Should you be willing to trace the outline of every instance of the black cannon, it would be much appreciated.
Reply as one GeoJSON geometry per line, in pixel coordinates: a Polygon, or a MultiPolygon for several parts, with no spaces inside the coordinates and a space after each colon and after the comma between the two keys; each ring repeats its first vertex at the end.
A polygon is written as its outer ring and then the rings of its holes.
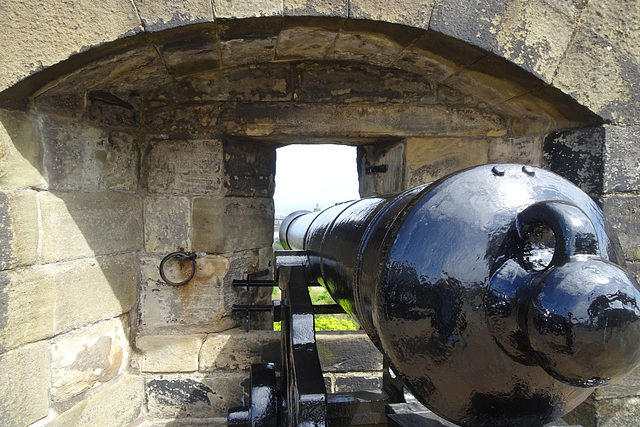
{"type": "Polygon", "coordinates": [[[254,368],[252,384],[272,392],[266,401],[252,402],[252,410],[230,414],[230,423],[252,419],[249,425],[323,425],[331,416],[326,410],[342,398],[328,396],[317,375],[307,373],[315,366],[306,346],[312,339],[313,320],[295,324],[314,310],[305,304],[300,309],[299,288],[292,285],[290,266],[300,267],[292,273],[305,288],[311,278],[325,287],[340,306],[355,317],[384,356],[393,371],[415,397],[440,416],[460,425],[529,426],[543,425],[571,411],[592,392],[593,388],[623,377],[640,362],[640,295],[636,282],[621,268],[625,263],[616,239],[597,204],[577,187],[558,176],[541,169],[519,165],[488,165],[465,170],[431,184],[420,185],[393,197],[373,197],[339,204],[317,213],[296,212],[285,218],[279,234],[284,248],[297,251],[277,255],[281,288],[287,288],[275,313],[283,319],[283,379],[278,393],[272,366],[254,368]]]}

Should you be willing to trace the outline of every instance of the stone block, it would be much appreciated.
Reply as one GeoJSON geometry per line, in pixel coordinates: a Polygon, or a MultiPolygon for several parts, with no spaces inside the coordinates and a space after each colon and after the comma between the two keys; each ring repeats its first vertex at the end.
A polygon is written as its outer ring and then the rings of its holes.
{"type": "Polygon", "coordinates": [[[136,347],[143,353],[140,365],[141,372],[194,372],[198,370],[198,363],[200,350],[205,339],[206,335],[202,334],[193,334],[191,335],[161,335],[139,336],[136,340],[136,347]]]}
{"type": "Polygon", "coordinates": [[[548,2],[547,0],[534,0],[523,3],[509,3],[504,12],[504,16],[497,32],[495,50],[502,56],[536,75],[546,82],[550,84],[558,65],[571,39],[580,11],[580,6],[573,3],[548,2]]]}
{"type": "Polygon", "coordinates": [[[4,3],[0,12],[0,25],[5,35],[0,43],[0,50],[3,54],[3,66],[0,72],[0,90],[3,90],[27,76],[64,60],[75,54],[117,39],[126,35],[131,35],[142,31],[142,26],[137,13],[130,0],[116,0],[106,3],[96,3],[90,0],[76,0],[69,2],[47,3],[47,7],[43,7],[43,2],[18,2],[4,3]],[[38,52],[38,58],[34,59],[34,52],[38,52]]]}
{"type": "MultiPolygon", "coordinates": [[[[148,191],[152,193],[175,194],[181,195],[190,194],[210,194],[219,195],[223,194],[223,157],[222,142],[215,140],[196,141],[176,140],[156,140],[151,142],[143,159],[143,168],[148,191]]],[[[188,117],[188,113],[181,118],[185,123],[204,124],[200,121],[194,122],[195,117],[188,117]]],[[[180,120],[181,113],[174,111],[175,119],[180,120]]],[[[179,109],[184,112],[188,109],[179,109]]]]}
{"type": "Polygon", "coordinates": [[[142,246],[142,214],[139,198],[136,194],[116,193],[43,193],[38,196],[41,211],[42,241],[41,261],[45,263],[139,250],[142,246]]]}
{"type": "Polygon", "coordinates": [[[405,189],[405,144],[401,142],[394,144],[385,146],[375,145],[367,145],[358,147],[359,192],[361,197],[365,197],[373,195],[381,195],[397,193],[405,189]]]}
{"type": "Polygon", "coordinates": [[[221,59],[222,67],[230,67],[256,63],[272,62],[278,39],[274,36],[267,35],[259,38],[243,38],[239,37],[220,39],[221,59]]]}
{"type": "Polygon", "coordinates": [[[335,382],[335,391],[339,393],[342,392],[368,391],[373,390],[380,390],[382,387],[382,374],[376,376],[359,374],[352,374],[350,375],[337,375],[335,382]]]}
{"type": "Polygon", "coordinates": [[[611,195],[603,198],[603,203],[602,208],[609,222],[613,227],[621,244],[626,258],[630,260],[640,260],[640,224],[637,220],[640,214],[640,197],[635,195],[611,195]]]}
{"type": "Polygon", "coordinates": [[[191,227],[191,204],[190,200],[184,197],[146,197],[144,204],[144,240],[146,252],[152,254],[166,254],[182,248],[188,249],[191,245],[190,231],[191,227]]]}
{"type": "Polygon", "coordinates": [[[608,40],[587,28],[578,27],[567,50],[552,82],[554,86],[566,93],[570,93],[577,101],[599,115],[603,120],[615,123],[633,124],[638,122],[640,115],[640,74],[638,61],[619,49],[608,40]]]}
{"type": "Polygon", "coordinates": [[[182,83],[179,90],[175,85],[168,85],[159,89],[152,94],[150,102],[153,105],[174,105],[178,103],[183,103],[215,101],[287,101],[292,99],[291,78],[291,64],[275,63],[268,63],[259,65],[241,66],[231,69],[217,70],[195,76],[182,83]]]}
{"type": "Polygon", "coordinates": [[[593,29],[597,34],[607,40],[614,46],[627,53],[632,57],[636,58],[640,58],[640,46],[633,40],[637,40],[640,36],[640,29],[637,24],[640,20],[640,8],[633,2],[610,2],[606,0],[590,0],[585,6],[584,10],[580,17],[581,25],[587,28],[593,29]]]}
{"type": "Polygon", "coordinates": [[[310,28],[303,26],[284,28],[280,33],[277,39],[277,44],[275,52],[276,58],[281,59],[305,58],[306,59],[323,59],[335,40],[337,33],[337,29],[317,28],[310,28]]]}
{"type": "Polygon", "coordinates": [[[347,331],[342,332],[322,332],[316,333],[318,352],[323,372],[375,371],[382,371],[382,355],[376,348],[368,337],[364,332],[357,331],[353,332],[347,331]]]}
{"type": "Polygon", "coordinates": [[[55,284],[49,270],[45,267],[36,267],[23,269],[0,271],[0,353],[18,347],[27,343],[45,339],[54,335],[54,322],[57,296],[55,284]]]}
{"type": "Polygon", "coordinates": [[[176,37],[175,32],[163,33],[154,33],[150,35],[163,61],[172,75],[177,78],[183,77],[218,68],[220,64],[220,55],[214,23],[203,23],[180,28],[183,33],[181,37],[176,37]],[[199,29],[194,32],[194,28],[199,29]]]}
{"type": "Polygon", "coordinates": [[[212,0],[213,2],[216,18],[224,18],[235,19],[259,17],[281,16],[283,13],[283,2],[280,0],[261,0],[248,2],[229,0],[212,0]]]}
{"type": "Polygon", "coordinates": [[[605,131],[603,127],[586,128],[553,132],[546,137],[543,145],[545,168],[562,176],[572,182],[586,192],[601,192],[603,187],[603,160],[605,140],[605,131]]]}
{"type": "Polygon", "coordinates": [[[273,238],[273,219],[274,213],[273,200],[265,198],[253,198],[228,197],[215,199],[203,198],[195,198],[193,202],[193,250],[200,252],[215,253],[225,253],[248,249],[271,246],[273,238]]]}
{"type": "Polygon", "coordinates": [[[338,0],[329,2],[314,0],[284,0],[284,10],[283,12],[285,16],[312,16],[335,17],[348,18],[348,0],[338,0]]]}
{"type": "Polygon", "coordinates": [[[242,406],[243,399],[246,399],[245,389],[248,385],[248,379],[245,373],[226,374],[198,377],[186,377],[182,375],[165,375],[161,378],[151,378],[146,381],[147,394],[148,416],[158,418],[204,418],[225,416],[230,408],[242,406]]]}
{"type": "Polygon", "coordinates": [[[511,138],[497,138],[489,141],[488,152],[488,163],[517,163],[534,165],[538,167],[542,165],[542,138],[539,136],[527,136],[529,137],[511,138]]]}
{"type": "Polygon", "coordinates": [[[31,265],[35,264],[37,260],[38,240],[38,211],[35,192],[27,191],[9,191],[0,193],[0,243],[0,270],[31,265]]]}
{"type": "Polygon", "coordinates": [[[507,5],[507,0],[499,0],[488,3],[480,0],[462,1],[454,1],[438,0],[434,7],[429,29],[469,43],[487,51],[491,51],[496,41],[496,36],[507,5]]]}
{"type": "Polygon", "coordinates": [[[404,25],[410,27],[414,27],[428,29],[431,15],[436,0],[412,0],[408,1],[398,0],[385,1],[381,0],[351,0],[349,3],[350,12],[349,17],[355,19],[368,19],[376,21],[381,21],[404,25]]]}
{"type": "Polygon", "coordinates": [[[81,402],[46,424],[50,427],[64,427],[73,425],[79,427],[110,426],[129,426],[141,416],[144,406],[145,382],[141,376],[123,374],[116,379],[100,387],[88,399],[81,402]]]}
{"type": "Polygon", "coordinates": [[[237,372],[241,371],[248,372],[252,363],[274,363],[279,366],[281,361],[280,350],[280,331],[262,331],[252,330],[248,332],[241,330],[231,330],[220,333],[208,335],[200,353],[199,371],[204,372],[222,372],[226,371],[237,372]]]}
{"type": "Polygon", "coordinates": [[[261,143],[256,143],[245,141],[226,140],[224,144],[224,167],[226,192],[228,196],[273,197],[275,186],[276,151],[274,146],[261,143]]]}
{"type": "Polygon", "coordinates": [[[403,46],[396,41],[383,35],[372,32],[366,33],[358,31],[340,31],[326,57],[333,60],[338,60],[364,62],[383,67],[392,65],[403,46]]]}
{"type": "Polygon", "coordinates": [[[606,140],[604,150],[604,163],[603,186],[605,192],[636,192],[640,190],[640,147],[634,142],[640,140],[640,127],[604,126],[606,134],[606,140]]]}
{"type": "Polygon", "coordinates": [[[433,139],[411,138],[406,141],[406,168],[408,188],[418,185],[434,181],[447,175],[462,169],[488,163],[488,141],[483,139],[433,139]]]}
{"type": "MultiPolygon", "coordinates": [[[[272,138],[276,135],[296,135],[299,140],[305,138],[350,138],[356,141],[360,138],[378,138],[382,135],[393,135],[399,138],[413,136],[462,137],[499,137],[507,134],[507,123],[498,115],[478,108],[427,104],[428,105],[392,103],[379,104],[366,102],[340,104],[275,102],[269,103],[229,103],[185,105],[179,110],[170,110],[166,107],[149,110],[145,117],[145,124],[149,132],[164,132],[173,137],[214,138],[223,133],[233,137],[255,137],[272,138]]],[[[188,191],[188,185],[184,185],[182,191],[188,191]]]]}
{"type": "Polygon", "coordinates": [[[396,70],[382,69],[353,64],[337,65],[333,64],[329,66],[322,64],[300,64],[296,69],[298,76],[298,90],[297,99],[302,102],[360,102],[364,101],[381,102],[395,101],[404,103],[417,102],[435,102],[435,91],[428,81],[417,78],[414,74],[396,70]]]}
{"type": "Polygon", "coordinates": [[[43,146],[39,134],[31,116],[20,112],[11,112],[7,110],[0,110],[0,188],[6,189],[19,188],[26,188],[45,189],[48,185],[44,178],[43,157],[43,146]]]}
{"type": "Polygon", "coordinates": [[[185,285],[177,287],[168,285],[161,280],[158,270],[161,257],[141,259],[141,284],[139,292],[139,312],[138,316],[139,330],[149,334],[165,333],[169,330],[177,328],[183,333],[190,331],[194,333],[223,331],[237,326],[244,321],[242,316],[232,312],[232,304],[266,303],[270,301],[270,289],[266,288],[259,290],[232,286],[232,280],[246,278],[247,274],[267,268],[260,250],[233,253],[225,256],[207,255],[196,260],[196,272],[193,279],[185,285]],[[264,295],[264,289],[268,290],[268,295],[264,295]]]}
{"type": "Polygon", "coordinates": [[[132,191],[137,189],[138,179],[138,144],[132,135],[120,132],[109,133],[103,129],[73,121],[55,118],[43,120],[40,128],[46,148],[45,163],[51,190],[65,191],[127,190],[132,191]]]}
{"type": "Polygon", "coordinates": [[[129,312],[134,307],[137,296],[138,272],[138,260],[137,253],[132,252],[110,256],[106,256],[52,265],[49,269],[57,288],[56,308],[54,322],[56,332],[61,332],[84,325],[116,317],[129,312]]]}
{"type": "Polygon", "coordinates": [[[593,397],[591,397],[562,419],[573,424],[578,424],[584,427],[624,427],[636,425],[637,421],[640,416],[640,397],[629,397],[625,398],[600,401],[594,401],[593,397]]]}
{"type": "Polygon", "coordinates": [[[0,425],[7,426],[27,426],[47,416],[49,400],[48,393],[48,376],[49,370],[47,354],[47,342],[41,341],[0,355],[0,425]]]}
{"type": "Polygon", "coordinates": [[[181,0],[177,1],[173,0],[160,2],[148,0],[134,0],[135,5],[143,22],[145,30],[151,32],[163,30],[190,24],[205,22],[212,22],[214,18],[212,2],[209,0],[189,0],[185,1],[181,0]]]}
{"type": "Polygon", "coordinates": [[[124,316],[67,333],[56,337],[51,343],[51,383],[50,392],[52,401],[56,403],[63,403],[107,382],[122,374],[128,366],[130,350],[128,339],[128,318],[124,316]]]}

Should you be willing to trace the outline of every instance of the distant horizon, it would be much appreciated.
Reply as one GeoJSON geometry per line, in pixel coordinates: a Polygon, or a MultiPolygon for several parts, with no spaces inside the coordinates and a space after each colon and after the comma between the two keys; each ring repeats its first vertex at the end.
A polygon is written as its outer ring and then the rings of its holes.
{"type": "Polygon", "coordinates": [[[313,211],[317,204],[322,210],[337,203],[359,198],[357,167],[357,154],[356,147],[351,146],[323,144],[315,145],[310,144],[304,145],[300,144],[282,147],[277,150],[276,173],[276,184],[274,198],[276,215],[285,215],[298,210],[304,210],[313,211]]]}

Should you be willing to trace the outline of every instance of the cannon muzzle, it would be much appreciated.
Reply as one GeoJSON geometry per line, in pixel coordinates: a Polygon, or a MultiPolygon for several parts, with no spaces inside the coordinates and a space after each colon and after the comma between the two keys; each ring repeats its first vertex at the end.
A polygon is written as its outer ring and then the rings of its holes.
{"type": "Polygon", "coordinates": [[[636,281],[623,270],[624,260],[618,243],[601,210],[589,196],[563,178],[541,169],[519,165],[491,165],[468,169],[431,184],[422,185],[392,197],[371,197],[336,205],[317,213],[295,212],[285,219],[280,229],[280,241],[285,249],[306,250],[311,273],[343,308],[358,320],[412,394],[440,416],[462,425],[541,425],[569,412],[590,394],[593,387],[618,379],[633,370],[640,361],[640,295],[636,281]]]}

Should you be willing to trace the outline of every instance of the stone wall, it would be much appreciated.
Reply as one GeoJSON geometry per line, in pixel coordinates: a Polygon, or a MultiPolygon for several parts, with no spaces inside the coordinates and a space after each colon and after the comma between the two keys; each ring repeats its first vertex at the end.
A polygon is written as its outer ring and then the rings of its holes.
{"type": "MultiPolygon", "coordinates": [[[[5,37],[0,42],[0,329],[0,425],[125,425],[142,416],[167,422],[223,424],[227,408],[241,403],[251,362],[276,360],[275,332],[237,330],[244,320],[229,310],[235,302],[267,302],[269,294],[232,288],[231,281],[270,267],[276,147],[295,142],[357,144],[361,195],[389,194],[469,166],[490,162],[521,162],[546,167],[567,177],[599,199],[621,238],[630,269],[639,273],[638,184],[637,125],[639,121],[637,22],[640,12],[633,2],[592,0],[559,5],[540,0],[524,2],[379,1],[375,0],[307,1],[177,1],[113,0],[101,3],[75,0],[54,5],[19,1],[0,4],[0,21],[5,37]],[[195,278],[183,287],[170,287],[159,278],[158,266],[164,255],[181,248],[199,253],[195,278]]],[[[585,425],[626,425],[637,417],[638,375],[597,393],[570,418],[585,425]]],[[[352,364],[341,338],[321,338],[321,352],[330,391],[379,386],[379,356],[372,350],[364,365],[352,364]]],[[[370,351],[360,335],[347,335],[347,349],[370,351]]],[[[251,322],[258,329],[268,326],[268,318],[251,322]]]]}
{"type": "Polygon", "coordinates": [[[140,249],[143,235],[140,197],[136,194],[138,151],[132,134],[113,132],[86,123],[19,112],[2,111],[0,115],[1,189],[0,219],[3,236],[0,278],[0,375],[2,379],[0,411],[0,425],[29,425],[41,419],[49,420],[53,425],[105,425],[109,423],[127,424],[136,419],[143,405],[143,378],[130,374],[131,344],[131,315],[135,318],[136,290],[140,249]]]}

